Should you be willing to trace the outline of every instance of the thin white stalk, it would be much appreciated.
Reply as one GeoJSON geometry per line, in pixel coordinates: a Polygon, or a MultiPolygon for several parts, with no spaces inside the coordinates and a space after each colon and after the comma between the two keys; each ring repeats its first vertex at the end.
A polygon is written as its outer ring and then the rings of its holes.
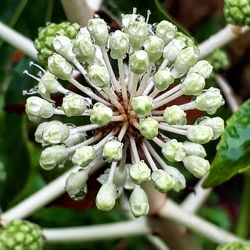
{"type": "Polygon", "coordinates": [[[116,131],[112,131],[109,133],[103,138],[102,139],[100,142],[95,145],[94,146],[94,147],[96,151],[100,149],[109,139],[117,133],[117,129],[116,131]]]}
{"type": "Polygon", "coordinates": [[[153,81],[149,81],[149,83],[143,92],[142,95],[144,95],[144,96],[149,94],[152,89],[154,88],[154,84],[153,81]]]}
{"type": "Polygon", "coordinates": [[[124,121],[125,119],[126,118],[122,115],[118,115],[116,116],[112,116],[111,122],[112,121],[113,122],[124,121]]]}
{"type": "Polygon", "coordinates": [[[179,106],[183,111],[195,109],[195,101],[193,101],[183,104],[179,105],[179,106]]]}
{"type": "Polygon", "coordinates": [[[32,41],[21,34],[10,28],[6,25],[4,23],[0,22],[0,38],[2,39],[14,47],[19,49],[26,54],[32,58],[36,60],[37,58],[37,52],[32,41]]]}
{"type": "Polygon", "coordinates": [[[239,35],[244,33],[248,31],[250,29],[247,27],[242,27],[240,31],[241,32],[235,33],[233,30],[234,27],[232,25],[228,25],[223,28],[223,29],[211,36],[206,40],[203,42],[198,46],[200,53],[200,58],[204,58],[216,49],[221,47],[225,45],[234,39],[239,35]]]}
{"type": "Polygon", "coordinates": [[[157,137],[156,137],[152,139],[158,146],[162,148],[163,147],[165,143],[157,137]]]}
{"type": "Polygon", "coordinates": [[[119,94],[120,91],[120,86],[119,86],[117,81],[113,70],[106,50],[104,47],[102,47],[100,48],[102,53],[105,64],[110,76],[111,80],[112,83],[115,89],[119,94]]]}
{"type": "Polygon", "coordinates": [[[155,99],[154,103],[154,107],[152,108],[156,109],[176,99],[183,95],[183,94],[182,90],[180,90],[176,92],[170,96],[162,100],[157,102],[155,99]]]}
{"type": "Polygon", "coordinates": [[[169,63],[168,59],[164,59],[158,70],[164,69],[168,64],[169,63]]]}
{"type": "Polygon", "coordinates": [[[123,60],[124,59],[118,59],[118,67],[120,79],[121,88],[122,92],[122,96],[124,101],[127,102],[128,98],[127,93],[127,87],[125,83],[124,67],[123,60]]]}
{"type": "Polygon", "coordinates": [[[80,133],[81,132],[85,132],[87,131],[96,129],[104,126],[105,125],[90,124],[86,124],[88,125],[79,126],[71,129],[70,132],[72,134],[80,133]]]}
{"type": "Polygon", "coordinates": [[[179,129],[175,128],[172,126],[167,125],[162,123],[161,123],[157,126],[159,126],[159,129],[161,129],[165,131],[172,132],[180,135],[184,135],[185,137],[186,133],[186,130],[179,129]]]}
{"type": "Polygon", "coordinates": [[[145,218],[143,217],[141,218],[123,222],[113,223],[107,224],[95,225],[80,227],[65,228],[53,229],[43,229],[43,233],[48,243],[61,243],[90,241],[107,239],[122,238],[131,236],[142,235],[146,235],[150,233],[150,229],[145,218]]]}
{"type": "Polygon", "coordinates": [[[145,146],[145,142],[143,142],[142,145],[142,149],[145,156],[148,162],[150,167],[151,167],[153,171],[156,171],[158,169],[148,149],[146,145],[145,146]]]}
{"type": "Polygon", "coordinates": [[[181,84],[177,85],[164,93],[156,98],[155,97],[155,102],[159,102],[159,101],[163,100],[168,97],[175,93],[181,89],[181,85],[179,85],[181,84]]]}
{"type": "Polygon", "coordinates": [[[108,178],[107,182],[111,183],[113,180],[115,173],[116,168],[117,166],[117,162],[112,162],[110,169],[109,177],[108,178]]]}
{"type": "Polygon", "coordinates": [[[225,231],[217,226],[193,214],[188,212],[181,208],[171,200],[169,199],[168,199],[164,206],[161,208],[158,214],[162,217],[177,222],[186,227],[212,241],[221,244],[236,241],[242,242],[243,240],[240,238],[226,231],[225,231]]]}
{"type": "Polygon", "coordinates": [[[137,91],[136,96],[138,96],[142,95],[143,92],[147,86],[147,85],[149,82],[150,73],[151,73],[153,66],[153,64],[150,64],[147,71],[144,75],[140,83],[140,85],[137,91]]]}
{"type": "Polygon", "coordinates": [[[116,100],[117,96],[113,93],[111,93],[110,89],[106,87],[106,88],[103,89],[104,93],[108,96],[111,102],[117,109],[122,110],[123,110],[123,106],[119,103],[117,99],[116,100]]]}
{"type": "Polygon", "coordinates": [[[152,118],[153,118],[159,122],[163,122],[164,121],[164,117],[162,116],[152,116],[152,118]]]}
{"type": "Polygon", "coordinates": [[[118,140],[121,141],[122,141],[123,137],[124,137],[126,132],[128,128],[128,124],[129,126],[128,122],[124,122],[126,123],[123,123],[123,125],[118,135],[118,140]]]}
{"type": "Polygon", "coordinates": [[[132,100],[132,98],[136,95],[137,85],[138,87],[138,82],[140,78],[140,76],[135,74],[132,72],[131,71],[130,75],[128,87],[130,95],[130,100],[132,100]]]}
{"type": "Polygon", "coordinates": [[[154,89],[152,92],[149,96],[153,98],[155,98],[161,91],[155,88],[154,89]]]}
{"type": "Polygon", "coordinates": [[[131,150],[130,148],[131,153],[133,156],[135,162],[140,162],[140,158],[137,147],[135,141],[135,140],[133,136],[129,136],[130,146],[131,144],[131,150]]]}
{"type": "MultiPolygon", "coordinates": [[[[56,179],[48,184],[40,190],[35,193],[24,200],[14,207],[4,212],[1,216],[2,221],[5,223],[12,220],[25,218],[29,216],[37,210],[54,200],[64,193],[64,189],[66,180],[69,174],[73,171],[75,171],[79,169],[79,167],[74,167],[66,172],[56,179]]],[[[103,161],[98,158],[89,164],[91,165],[87,166],[93,171],[97,169],[105,164],[103,161]]]]}

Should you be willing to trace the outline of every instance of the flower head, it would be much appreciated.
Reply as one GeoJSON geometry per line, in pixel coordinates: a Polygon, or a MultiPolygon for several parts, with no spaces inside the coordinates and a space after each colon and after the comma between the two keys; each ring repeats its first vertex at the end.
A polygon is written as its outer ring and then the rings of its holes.
{"type": "Polygon", "coordinates": [[[206,89],[205,82],[212,72],[212,67],[206,60],[198,61],[198,50],[193,41],[178,31],[175,25],[167,21],[162,21],[154,27],[145,18],[134,11],[133,14],[124,15],[122,19],[123,28],[110,34],[106,21],[96,16],[89,20],[87,27],[81,28],[74,38],[66,34],[55,36],[52,43],[54,50],[47,62],[48,72],[37,66],[42,71],[39,77],[35,77],[38,81],[38,92],[42,97],[33,96],[27,99],[26,110],[29,118],[36,121],[50,118],[54,120],[44,122],[39,125],[35,134],[36,141],[46,147],[41,154],[40,163],[43,168],[49,170],[69,162],[74,166],[78,166],[80,170],[71,174],[66,183],[66,190],[73,199],[82,199],[87,191],[87,178],[94,171],[97,161],[103,160],[111,166],[98,179],[102,185],[96,197],[96,206],[102,210],[112,210],[123,188],[133,189],[130,199],[131,212],[136,216],[146,215],[149,210],[147,194],[140,185],[144,182],[151,181],[159,192],[173,190],[177,192],[186,187],[185,178],[179,170],[171,166],[172,162],[182,162],[184,167],[196,177],[200,178],[206,174],[209,169],[209,162],[204,159],[206,153],[203,144],[219,137],[224,129],[223,119],[205,117],[189,125],[187,111],[195,108],[213,115],[224,102],[219,90],[215,88],[206,89]],[[77,126],[57,121],[57,115],[70,117],[75,116],[82,116],[83,125],[77,126]],[[52,100],[56,92],[62,93],[62,104],[56,106],[52,100]],[[118,74],[114,73],[109,57],[117,62],[118,74]],[[75,88],[68,89],[59,80],[68,80],[75,88]],[[79,81],[75,72],[83,76],[84,81],[79,81]],[[184,95],[190,100],[185,102],[180,99],[184,95]],[[156,63],[162,58],[161,64],[156,63]]]}

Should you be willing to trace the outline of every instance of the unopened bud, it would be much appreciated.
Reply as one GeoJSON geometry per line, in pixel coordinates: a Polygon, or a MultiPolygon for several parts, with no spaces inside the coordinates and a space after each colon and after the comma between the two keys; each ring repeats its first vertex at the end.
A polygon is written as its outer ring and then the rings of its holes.
{"type": "Polygon", "coordinates": [[[182,51],[186,46],[186,45],[182,40],[173,38],[174,39],[169,42],[166,46],[163,51],[163,55],[164,59],[167,59],[169,63],[173,63],[176,59],[182,52],[182,51]]]}
{"type": "Polygon", "coordinates": [[[150,180],[151,171],[149,167],[142,161],[136,163],[131,166],[129,172],[130,176],[135,183],[137,184],[141,184],[142,182],[150,180]]]}
{"type": "Polygon", "coordinates": [[[74,116],[78,116],[83,114],[86,108],[85,100],[80,96],[75,94],[68,94],[70,95],[66,95],[63,99],[62,107],[65,114],[65,115],[69,117],[74,116]]]}
{"type": "Polygon", "coordinates": [[[207,117],[206,118],[201,120],[199,123],[200,125],[204,125],[212,128],[213,132],[213,137],[212,139],[214,140],[221,136],[222,132],[223,134],[224,128],[224,120],[222,118],[218,117],[211,118],[207,117]]]}
{"type": "Polygon", "coordinates": [[[61,87],[61,85],[56,79],[55,75],[52,74],[48,71],[46,71],[41,78],[40,82],[42,86],[44,86],[47,92],[51,94],[53,94],[59,91],[61,87]]]}
{"type": "Polygon", "coordinates": [[[200,60],[202,61],[199,61],[193,66],[189,69],[188,74],[195,73],[197,73],[202,76],[206,79],[209,78],[212,73],[213,67],[209,62],[205,60],[200,60]]]}
{"type": "Polygon", "coordinates": [[[187,95],[198,95],[201,93],[205,86],[205,81],[204,77],[197,73],[189,73],[184,80],[181,85],[181,89],[184,94],[187,95]]]}
{"type": "Polygon", "coordinates": [[[150,62],[154,63],[155,62],[161,57],[164,46],[164,41],[160,38],[156,36],[149,36],[146,40],[144,44],[144,50],[148,53],[149,61],[150,62]]]}
{"type": "Polygon", "coordinates": [[[148,69],[149,65],[149,60],[147,52],[146,52],[142,50],[139,50],[135,52],[130,56],[129,61],[130,67],[132,72],[138,75],[142,74],[148,69]]]}
{"type": "Polygon", "coordinates": [[[208,127],[209,126],[199,125],[195,125],[188,128],[187,133],[186,135],[189,140],[196,143],[204,144],[210,141],[213,137],[213,132],[212,128],[208,127]]]}
{"type": "Polygon", "coordinates": [[[151,113],[153,106],[153,99],[151,97],[147,96],[138,96],[133,98],[131,103],[133,111],[137,114],[142,116],[146,116],[150,114],[152,114],[151,113]]]}
{"type": "Polygon", "coordinates": [[[88,74],[89,72],[89,78],[92,84],[93,84],[101,88],[103,88],[109,86],[110,78],[109,74],[105,67],[97,64],[94,64],[90,66],[89,69],[88,74]]]}
{"type": "Polygon", "coordinates": [[[152,173],[151,178],[156,189],[161,192],[166,192],[170,190],[174,187],[175,184],[173,178],[167,173],[163,170],[162,169],[158,169],[152,173]]]}
{"type": "Polygon", "coordinates": [[[105,161],[110,162],[116,162],[122,159],[122,153],[123,143],[115,139],[110,139],[112,140],[107,141],[104,146],[103,149],[103,157],[105,161]]]}
{"type": "Polygon", "coordinates": [[[170,125],[183,125],[187,123],[186,115],[185,111],[184,111],[177,105],[172,105],[174,106],[167,107],[164,112],[163,116],[165,121],[170,125]]]}
{"type": "Polygon", "coordinates": [[[203,146],[198,143],[191,142],[187,141],[185,141],[184,143],[183,141],[183,146],[187,156],[191,155],[195,155],[203,158],[206,156],[206,152],[203,146]]]}
{"type": "Polygon", "coordinates": [[[140,119],[139,129],[140,133],[146,138],[150,140],[157,136],[158,134],[158,123],[154,118],[148,117],[148,118],[141,120],[140,119]]]}
{"type": "Polygon", "coordinates": [[[165,43],[166,44],[174,37],[176,32],[177,32],[177,27],[173,24],[172,23],[165,20],[164,20],[157,24],[155,33],[156,33],[157,36],[162,39],[165,43]]]}
{"type": "Polygon", "coordinates": [[[164,156],[168,161],[173,162],[177,162],[181,161],[185,158],[186,154],[183,147],[182,143],[177,141],[176,139],[171,139],[173,140],[168,141],[164,144],[162,148],[162,152],[164,156]]]}
{"type": "Polygon", "coordinates": [[[101,125],[105,125],[109,123],[111,121],[113,113],[112,109],[101,103],[95,103],[91,111],[90,119],[91,123],[101,125]]]}
{"type": "Polygon", "coordinates": [[[167,89],[171,83],[172,84],[174,81],[174,77],[171,72],[169,68],[166,68],[162,70],[159,70],[154,74],[153,81],[155,88],[161,91],[162,90],[167,89]]]}
{"type": "Polygon", "coordinates": [[[89,166],[88,165],[96,156],[96,152],[93,146],[83,146],[77,149],[72,157],[72,163],[75,165],[83,167],[89,166]]]}

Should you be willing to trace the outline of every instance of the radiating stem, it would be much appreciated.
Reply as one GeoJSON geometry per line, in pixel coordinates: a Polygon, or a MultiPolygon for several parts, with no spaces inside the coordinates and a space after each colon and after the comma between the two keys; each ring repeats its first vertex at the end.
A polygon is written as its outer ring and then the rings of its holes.
{"type": "Polygon", "coordinates": [[[156,171],[158,169],[148,149],[146,145],[145,146],[145,142],[143,142],[142,145],[142,149],[146,158],[148,162],[150,167],[151,167],[153,171],[156,171]]]}
{"type": "Polygon", "coordinates": [[[170,96],[175,93],[181,89],[181,85],[179,85],[181,84],[177,85],[169,90],[165,92],[161,95],[154,99],[156,100],[153,101],[158,102],[165,99],[166,98],[170,96]]]}
{"type": "Polygon", "coordinates": [[[152,70],[153,64],[150,64],[147,71],[144,75],[140,83],[140,85],[137,91],[136,96],[138,96],[142,95],[143,92],[147,86],[147,85],[149,82],[149,78],[152,70]]]}
{"type": "Polygon", "coordinates": [[[107,87],[103,89],[105,93],[106,93],[109,98],[111,102],[117,109],[121,111],[124,110],[123,106],[120,104],[116,98],[116,96],[110,92],[110,91],[107,87]]]}
{"type": "Polygon", "coordinates": [[[162,148],[163,147],[165,143],[157,137],[153,138],[153,140],[158,146],[162,148]]]}
{"type": "Polygon", "coordinates": [[[73,134],[81,132],[85,132],[87,131],[96,129],[105,126],[103,125],[92,124],[89,124],[81,126],[74,128],[73,127],[70,131],[71,134],[73,134]]]}
{"type": "Polygon", "coordinates": [[[123,125],[119,133],[118,138],[119,141],[123,141],[122,140],[128,128],[128,124],[129,126],[128,122],[124,122],[126,123],[123,123],[123,125]]]}
{"type": "Polygon", "coordinates": [[[153,81],[149,81],[149,83],[145,89],[142,94],[143,95],[145,96],[149,94],[152,89],[154,88],[154,84],[153,81]]]}
{"type": "Polygon", "coordinates": [[[126,103],[128,99],[127,92],[127,87],[125,83],[124,67],[123,63],[123,59],[118,59],[118,67],[120,79],[122,93],[123,99],[126,103]]]}
{"type": "Polygon", "coordinates": [[[131,147],[130,151],[131,149],[131,152],[133,155],[135,162],[139,162],[140,160],[140,158],[137,148],[134,137],[133,136],[129,136],[129,138],[131,147]]]}
{"type": "Polygon", "coordinates": [[[95,145],[94,146],[94,147],[96,151],[102,147],[110,138],[116,134],[118,130],[114,130],[116,131],[112,131],[106,135],[106,136],[101,139],[101,141],[95,145]]]}
{"type": "Polygon", "coordinates": [[[180,90],[176,92],[170,96],[162,100],[157,102],[155,99],[154,103],[154,107],[152,108],[156,109],[174,100],[183,95],[183,94],[182,90],[180,90]]]}
{"type": "Polygon", "coordinates": [[[159,129],[165,130],[166,131],[171,132],[182,135],[186,135],[186,130],[178,129],[168,125],[161,123],[159,125],[159,129]]]}

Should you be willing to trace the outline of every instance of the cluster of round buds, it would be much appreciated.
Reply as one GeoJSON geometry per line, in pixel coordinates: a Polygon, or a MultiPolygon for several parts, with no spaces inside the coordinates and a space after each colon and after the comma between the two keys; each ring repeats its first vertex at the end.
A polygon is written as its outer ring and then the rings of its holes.
{"type": "Polygon", "coordinates": [[[66,35],[56,35],[52,41],[54,52],[48,59],[46,71],[37,65],[41,71],[39,76],[31,76],[38,81],[37,91],[42,97],[35,96],[27,98],[26,109],[29,118],[34,121],[55,117],[52,121],[43,121],[38,127],[35,134],[35,140],[46,147],[41,154],[40,165],[47,170],[62,166],[67,162],[80,169],[69,175],[65,188],[72,199],[81,199],[86,195],[88,177],[103,161],[111,165],[106,172],[98,178],[102,185],[96,197],[96,205],[100,210],[112,210],[124,187],[132,190],[129,201],[132,213],[136,216],[146,215],[149,210],[149,200],[142,184],[150,181],[160,193],[172,190],[178,192],[186,187],[186,181],[181,171],[170,165],[176,162],[182,162],[184,167],[199,179],[209,171],[209,162],[205,160],[206,152],[202,145],[219,137],[223,131],[224,126],[223,119],[216,117],[204,117],[193,124],[188,124],[187,110],[197,109],[213,115],[224,102],[219,90],[212,87],[205,90],[205,82],[212,72],[212,66],[205,60],[198,61],[199,52],[192,39],[177,31],[177,26],[165,20],[152,27],[145,18],[135,12],[122,16],[122,29],[109,34],[109,28],[104,20],[96,16],[89,21],[86,27],[81,28],[74,39],[66,35]],[[78,116],[82,117],[83,124],[79,126],[64,123],[56,120],[58,115],[70,117],[78,116]],[[63,98],[61,106],[56,106],[52,96],[57,92],[62,94],[63,98]],[[66,89],[58,80],[68,80],[75,88],[66,89]],[[118,74],[114,73],[109,56],[117,62],[118,74]],[[77,72],[83,76],[82,81],[76,79],[77,72]],[[160,158],[160,150],[165,159],[160,158]]]}
{"type": "Polygon", "coordinates": [[[225,17],[228,23],[234,24],[242,26],[247,25],[249,26],[250,24],[250,0],[225,0],[224,3],[224,11],[225,17]]]}
{"type": "Polygon", "coordinates": [[[3,227],[0,232],[0,249],[3,250],[42,250],[44,245],[44,237],[43,237],[41,228],[37,225],[27,221],[21,220],[14,220],[9,223],[3,227]]]}
{"type": "Polygon", "coordinates": [[[230,60],[228,54],[225,50],[221,49],[217,49],[209,55],[208,55],[207,59],[211,64],[213,66],[213,70],[217,72],[218,71],[227,69],[230,65],[230,60]]]}

